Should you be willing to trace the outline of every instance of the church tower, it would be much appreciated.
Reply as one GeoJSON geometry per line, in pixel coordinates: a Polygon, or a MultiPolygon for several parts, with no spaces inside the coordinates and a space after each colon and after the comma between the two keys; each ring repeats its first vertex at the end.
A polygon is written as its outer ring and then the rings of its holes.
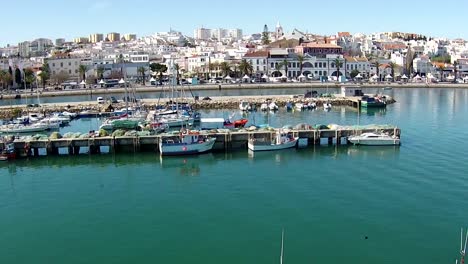
{"type": "Polygon", "coordinates": [[[279,22],[280,21],[278,21],[275,32],[275,36],[276,40],[278,40],[282,38],[284,34],[283,29],[279,22]]]}

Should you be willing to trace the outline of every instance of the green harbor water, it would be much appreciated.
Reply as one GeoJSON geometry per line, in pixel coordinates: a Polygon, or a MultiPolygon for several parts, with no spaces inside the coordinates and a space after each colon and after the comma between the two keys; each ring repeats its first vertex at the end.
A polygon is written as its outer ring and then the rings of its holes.
{"type": "MultiPolygon", "coordinates": [[[[254,113],[248,119],[275,125],[304,123],[371,124],[396,124],[402,129],[402,146],[395,147],[320,146],[267,153],[250,153],[246,150],[229,153],[217,153],[191,157],[160,158],[157,153],[141,153],[43,157],[0,163],[0,263],[172,263],[176,264],[195,263],[279,263],[282,228],[284,232],[284,263],[454,263],[459,253],[460,227],[468,227],[468,89],[393,89],[392,94],[398,102],[384,110],[358,112],[350,108],[336,108],[327,113],[322,110],[288,113],[281,111],[275,114],[254,113]]],[[[88,130],[96,121],[79,120],[63,131],[88,130]]],[[[219,111],[205,111],[205,116],[224,115],[219,111]]]]}

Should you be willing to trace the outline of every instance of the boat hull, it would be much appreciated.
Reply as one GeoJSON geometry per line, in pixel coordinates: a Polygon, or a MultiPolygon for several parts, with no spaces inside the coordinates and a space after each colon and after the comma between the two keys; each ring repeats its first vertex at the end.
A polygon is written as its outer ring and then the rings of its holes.
{"type": "Polygon", "coordinates": [[[215,138],[211,138],[206,141],[201,143],[186,144],[188,143],[164,143],[160,142],[159,145],[160,154],[163,156],[190,155],[200,154],[210,152],[212,149],[216,140],[215,138]]]}
{"type": "Polygon", "coordinates": [[[298,140],[299,139],[295,139],[293,140],[285,143],[279,144],[257,144],[252,141],[249,141],[248,144],[248,149],[249,149],[253,151],[273,151],[287,149],[296,147],[298,140]]]}
{"type": "Polygon", "coordinates": [[[347,140],[349,141],[349,142],[355,145],[377,146],[391,146],[400,145],[400,140],[398,139],[377,139],[373,140],[361,139],[355,139],[351,138],[347,140]]]}

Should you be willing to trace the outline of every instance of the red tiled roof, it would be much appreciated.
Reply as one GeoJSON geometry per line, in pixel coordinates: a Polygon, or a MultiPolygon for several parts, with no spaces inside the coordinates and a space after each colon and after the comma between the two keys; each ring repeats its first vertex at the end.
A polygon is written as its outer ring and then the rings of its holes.
{"type": "Polygon", "coordinates": [[[267,57],[269,56],[269,52],[267,51],[255,51],[257,52],[253,52],[245,54],[244,57],[267,57]]]}

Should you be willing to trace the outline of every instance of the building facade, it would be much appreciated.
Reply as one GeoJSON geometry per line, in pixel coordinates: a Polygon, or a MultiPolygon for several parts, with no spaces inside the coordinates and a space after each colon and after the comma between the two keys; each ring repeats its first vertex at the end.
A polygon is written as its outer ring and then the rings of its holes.
{"type": "Polygon", "coordinates": [[[96,34],[91,34],[89,37],[89,41],[92,43],[96,43],[100,42],[104,40],[104,35],[99,33],[94,33],[96,34]]]}
{"type": "Polygon", "coordinates": [[[108,33],[107,36],[107,40],[111,42],[115,42],[120,41],[120,34],[115,32],[110,32],[112,33],[108,33]]]}

